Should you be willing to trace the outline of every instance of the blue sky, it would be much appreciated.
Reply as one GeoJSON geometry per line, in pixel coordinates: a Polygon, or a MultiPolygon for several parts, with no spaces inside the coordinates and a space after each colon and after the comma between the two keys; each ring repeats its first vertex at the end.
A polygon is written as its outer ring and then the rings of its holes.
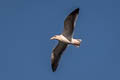
{"type": "Polygon", "coordinates": [[[0,80],[57,80],[113,80],[120,80],[120,24],[120,4],[119,6],[120,1],[116,0],[0,0],[0,80]],[[80,13],[77,22],[74,34],[74,38],[80,38],[84,41],[81,44],[80,49],[73,46],[69,46],[65,52],[61,59],[60,64],[56,72],[54,74],[51,69],[50,58],[52,50],[56,45],[58,41],[51,41],[49,38],[56,34],[60,34],[63,29],[65,17],[73,10],[79,7],[80,9],[80,13]]]}

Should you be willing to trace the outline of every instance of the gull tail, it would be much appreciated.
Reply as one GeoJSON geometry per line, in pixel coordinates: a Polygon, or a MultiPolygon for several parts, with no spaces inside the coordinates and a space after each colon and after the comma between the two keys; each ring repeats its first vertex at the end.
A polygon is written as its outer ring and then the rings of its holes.
{"type": "Polygon", "coordinates": [[[81,39],[74,39],[72,44],[77,47],[79,47],[82,41],[81,39]]]}

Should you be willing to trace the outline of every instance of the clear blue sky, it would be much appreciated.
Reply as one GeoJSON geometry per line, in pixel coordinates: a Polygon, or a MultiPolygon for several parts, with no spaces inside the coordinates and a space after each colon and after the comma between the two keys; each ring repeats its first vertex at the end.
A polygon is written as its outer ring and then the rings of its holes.
{"type": "Polygon", "coordinates": [[[0,80],[120,80],[120,4],[120,0],[0,0],[0,80]],[[51,69],[50,58],[52,50],[58,42],[49,40],[52,36],[56,34],[60,34],[63,28],[64,22],[65,17],[73,10],[79,7],[80,9],[80,14],[76,26],[74,36],[76,38],[81,38],[83,41],[79,49],[73,46],[69,46],[62,57],[60,64],[56,72],[54,74],[51,69]]]}

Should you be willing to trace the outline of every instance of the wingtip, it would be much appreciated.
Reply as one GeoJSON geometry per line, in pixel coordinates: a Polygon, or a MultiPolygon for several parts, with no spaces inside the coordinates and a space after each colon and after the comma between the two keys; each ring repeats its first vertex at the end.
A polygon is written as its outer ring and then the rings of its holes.
{"type": "Polygon", "coordinates": [[[53,63],[51,66],[52,66],[52,71],[55,72],[57,68],[57,65],[56,67],[53,63]]]}
{"type": "Polygon", "coordinates": [[[79,11],[81,9],[78,8],[74,9],[79,11]]]}
{"type": "Polygon", "coordinates": [[[77,8],[74,10],[74,12],[79,13],[79,10],[81,9],[77,8]]]}
{"type": "Polygon", "coordinates": [[[57,70],[52,69],[52,72],[55,72],[57,70]]]}
{"type": "Polygon", "coordinates": [[[70,14],[77,14],[75,13],[79,14],[79,10],[81,9],[77,8],[70,14]]]}

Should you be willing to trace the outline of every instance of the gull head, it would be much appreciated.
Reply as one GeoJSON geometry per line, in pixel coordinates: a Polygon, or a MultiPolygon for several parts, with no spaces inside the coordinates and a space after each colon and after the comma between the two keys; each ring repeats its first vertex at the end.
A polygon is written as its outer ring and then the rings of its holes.
{"type": "Polygon", "coordinates": [[[60,35],[59,37],[59,35],[56,35],[52,37],[51,36],[50,40],[59,40],[60,35]]]}

